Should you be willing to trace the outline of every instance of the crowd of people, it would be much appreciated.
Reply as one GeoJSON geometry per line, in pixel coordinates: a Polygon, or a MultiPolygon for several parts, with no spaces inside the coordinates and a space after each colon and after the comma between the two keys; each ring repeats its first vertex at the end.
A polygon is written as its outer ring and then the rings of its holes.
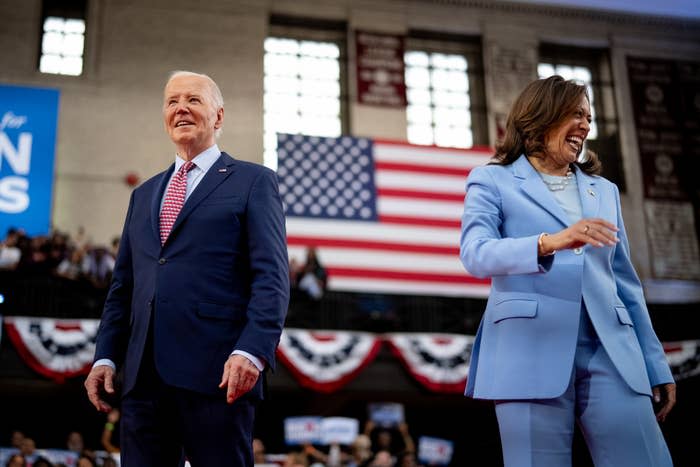
{"type": "Polygon", "coordinates": [[[416,447],[406,423],[401,423],[394,427],[379,426],[369,419],[365,425],[364,431],[358,435],[353,443],[348,446],[342,446],[335,444],[329,446],[319,447],[309,444],[302,445],[285,454],[267,454],[263,440],[258,438],[254,439],[253,444],[254,462],[256,467],[320,467],[418,467],[416,447]]]}
{"type": "Polygon", "coordinates": [[[9,270],[27,273],[50,274],[72,280],[88,282],[99,288],[105,288],[109,285],[116,255],[119,244],[119,238],[115,237],[109,246],[93,244],[81,226],[74,236],[57,230],[46,236],[28,236],[22,229],[14,228],[8,229],[6,236],[0,243],[0,270],[9,270]]]}
{"type": "MultiPolygon", "coordinates": [[[[331,445],[327,446],[317,446],[310,444],[293,447],[288,453],[272,454],[267,452],[263,439],[257,437],[253,441],[254,462],[257,467],[418,467],[416,445],[409,431],[408,423],[400,423],[393,427],[379,426],[369,419],[365,424],[364,429],[350,446],[331,445]]],[[[119,444],[118,435],[119,411],[115,409],[107,414],[101,437],[101,451],[86,449],[81,432],[73,431],[68,433],[63,450],[74,454],[72,458],[77,459],[73,465],[77,467],[118,467],[119,444]]],[[[34,439],[15,429],[11,435],[10,446],[12,450],[2,466],[9,467],[67,467],[66,463],[55,463],[44,454],[48,451],[37,449],[34,439]]]]}
{"type": "Polygon", "coordinates": [[[10,447],[2,448],[5,467],[68,467],[68,465],[78,467],[118,467],[119,447],[118,432],[116,428],[120,416],[119,411],[115,409],[108,414],[101,435],[101,450],[93,450],[86,448],[82,434],[77,431],[70,431],[66,438],[65,446],[61,449],[37,449],[34,439],[19,430],[13,430],[10,439],[10,447]]]}
{"type": "MultiPolygon", "coordinates": [[[[28,236],[21,228],[9,228],[4,239],[0,241],[0,270],[10,270],[20,272],[52,274],[59,277],[79,281],[86,281],[99,288],[105,288],[109,286],[119,244],[119,237],[114,237],[109,246],[93,243],[83,228],[79,227],[75,235],[57,230],[46,236],[28,236]]],[[[309,247],[306,252],[306,257],[302,263],[295,257],[290,257],[289,264],[290,286],[292,295],[294,299],[317,301],[323,297],[327,284],[327,273],[318,257],[315,247],[309,247]]]]}

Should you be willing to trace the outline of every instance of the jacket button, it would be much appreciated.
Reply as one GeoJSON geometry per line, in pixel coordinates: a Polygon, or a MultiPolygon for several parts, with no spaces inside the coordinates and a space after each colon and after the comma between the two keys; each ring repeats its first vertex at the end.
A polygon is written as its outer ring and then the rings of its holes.
{"type": "Polygon", "coordinates": [[[164,258],[160,258],[158,261],[159,264],[162,265],[166,263],[166,259],[164,258]]]}
{"type": "Polygon", "coordinates": [[[578,247],[573,250],[575,254],[580,255],[583,253],[583,248],[579,247],[578,247]]]}

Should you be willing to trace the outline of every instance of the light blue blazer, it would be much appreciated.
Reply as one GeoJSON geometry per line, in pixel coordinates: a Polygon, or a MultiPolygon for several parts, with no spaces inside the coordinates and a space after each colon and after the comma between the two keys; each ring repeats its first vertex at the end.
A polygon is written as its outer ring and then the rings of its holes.
{"type": "Polygon", "coordinates": [[[526,157],[522,156],[510,165],[490,165],[473,169],[468,177],[460,243],[460,257],[467,271],[476,277],[492,277],[492,288],[474,344],[465,395],[486,399],[517,399],[554,398],[560,396],[568,386],[572,372],[583,300],[598,336],[616,368],[634,392],[650,395],[651,386],[674,382],[662,347],[651,325],[641,285],[630,259],[628,242],[622,219],[618,188],[602,177],[587,175],[575,169],[584,218],[596,217],[604,219],[619,227],[617,246],[591,247],[563,250],[551,256],[538,258],[538,237],[542,232],[555,233],[569,226],[571,222],[526,157]]]}

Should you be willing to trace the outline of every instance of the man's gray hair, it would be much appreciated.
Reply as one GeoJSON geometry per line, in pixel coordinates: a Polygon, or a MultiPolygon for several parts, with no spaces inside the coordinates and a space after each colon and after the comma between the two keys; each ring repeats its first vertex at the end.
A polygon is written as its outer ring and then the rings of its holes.
{"type": "MultiPolygon", "coordinates": [[[[197,77],[202,78],[207,82],[209,86],[210,96],[216,110],[224,107],[224,101],[223,96],[216,82],[208,75],[185,70],[177,70],[170,73],[166,84],[175,78],[183,76],[197,77]]],[[[220,136],[222,129],[220,128],[215,131],[216,139],[220,136]]]]}

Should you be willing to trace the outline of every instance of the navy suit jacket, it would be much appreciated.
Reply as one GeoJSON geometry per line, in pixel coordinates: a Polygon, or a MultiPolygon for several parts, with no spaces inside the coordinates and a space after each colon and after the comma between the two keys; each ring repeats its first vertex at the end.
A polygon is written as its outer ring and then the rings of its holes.
{"type": "MultiPolygon", "coordinates": [[[[270,368],[275,366],[275,353],[287,311],[289,295],[288,268],[284,217],[275,172],[259,165],[233,159],[223,152],[186,201],[165,244],[161,246],[159,234],[159,210],[164,191],[175,165],[147,181],[132,192],[114,271],[97,338],[95,359],[107,358],[124,367],[123,395],[134,388],[151,325],[154,364],[161,378],[167,384],[209,394],[223,393],[218,387],[226,360],[234,349],[244,351],[264,360],[270,368]]],[[[262,386],[260,377],[251,393],[262,398],[262,386]]]]}
{"type": "Polygon", "coordinates": [[[618,227],[619,243],[614,246],[576,248],[559,251],[552,256],[538,258],[538,238],[541,232],[556,233],[572,224],[525,155],[509,165],[490,165],[472,170],[468,178],[461,238],[461,258],[467,270],[476,277],[492,277],[492,288],[472,352],[466,394],[477,398],[506,399],[554,398],[562,394],[569,383],[575,355],[582,301],[584,302],[599,339],[616,368],[632,390],[641,394],[651,394],[651,386],[674,382],[662,346],[653,330],[644,299],[642,287],[632,265],[617,186],[601,177],[588,175],[575,169],[584,218],[602,218],[618,227]]]}

